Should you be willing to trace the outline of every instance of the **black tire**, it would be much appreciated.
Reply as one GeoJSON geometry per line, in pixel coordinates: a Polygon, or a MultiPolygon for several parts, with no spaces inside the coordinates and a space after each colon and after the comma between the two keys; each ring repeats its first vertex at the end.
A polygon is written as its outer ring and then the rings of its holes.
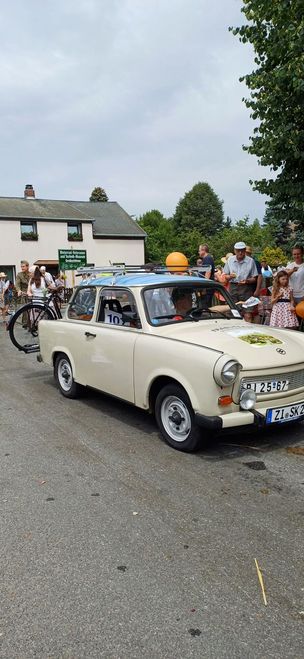
{"type": "Polygon", "coordinates": [[[79,396],[81,388],[79,384],[75,382],[73,375],[73,370],[69,358],[63,353],[59,353],[56,358],[54,368],[54,372],[55,378],[61,393],[64,396],[71,399],[76,398],[79,396]]]}
{"type": "Polygon", "coordinates": [[[194,451],[198,448],[200,441],[200,431],[195,422],[195,417],[189,397],[183,388],[180,385],[168,384],[158,393],[155,404],[155,415],[158,426],[161,433],[166,442],[172,447],[178,450],[188,452],[194,451]]]}
{"type": "Polygon", "coordinates": [[[10,338],[15,347],[24,352],[34,352],[39,350],[38,325],[40,320],[55,320],[55,315],[51,309],[35,302],[30,302],[20,307],[12,317],[9,322],[8,329],[10,338]]]}

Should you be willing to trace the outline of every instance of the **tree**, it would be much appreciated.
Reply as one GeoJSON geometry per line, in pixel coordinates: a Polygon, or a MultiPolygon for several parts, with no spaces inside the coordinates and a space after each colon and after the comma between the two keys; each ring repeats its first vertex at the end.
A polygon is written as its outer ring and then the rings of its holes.
{"type": "Polygon", "coordinates": [[[214,235],[223,226],[224,218],[222,203],[209,184],[205,182],[199,182],[188,192],[184,196],[179,202],[173,217],[173,222],[176,232],[185,232],[197,229],[200,234],[210,236],[214,235]]]}
{"type": "Polygon", "coordinates": [[[145,254],[147,262],[152,262],[163,263],[168,253],[169,253],[175,249],[174,238],[174,231],[172,221],[166,219],[160,211],[155,209],[147,212],[139,218],[138,223],[141,228],[147,233],[147,238],[145,246],[145,254]]]}
{"type": "Polygon", "coordinates": [[[208,243],[208,240],[196,229],[189,231],[185,231],[175,235],[174,248],[172,251],[179,251],[185,254],[188,259],[190,264],[195,265],[198,257],[199,257],[198,252],[199,245],[204,243],[208,243]]]}
{"type": "Polygon", "coordinates": [[[227,216],[223,224],[223,228],[228,228],[228,229],[232,227],[232,219],[228,216],[227,216]]]}
{"type": "Polygon", "coordinates": [[[284,265],[286,265],[288,260],[286,255],[282,250],[282,249],[278,247],[274,248],[270,247],[266,247],[263,251],[261,258],[262,259],[266,260],[268,264],[272,267],[276,267],[284,265]]]}
{"type": "Polygon", "coordinates": [[[220,259],[229,252],[233,252],[234,244],[241,240],[252,247],[254,254],[258,256],[260,255],[266,245],[273,245],[274,243],[270,228],[266,225],[261,225],[256,218],[251,224],[247,216],[244,218],[239,220],[229,228],[225,228],[210,239],[209,244],[210,251],[215,259],[216,263],[220,263],[220,259]]]}
{"type": "Polygon", "coordinates": [[[267,203],[267,207],[264,219],[265,224],[268,226],[274,240],[274,243],[278,246],[284,246],[288,250],[294,231],[295,227],[292,222],[286,222],[286,218],[282,214],[282,209],[276,205],[276,203],[272,200],[267,203]]]}
{"type": "MultiPolygon", "coordinates": [[[[260,123],[253,129],[253,135],[250,139],[250,145],[243,148],[257,157],[261,165],[270,167],[274,176],[251,182],[254,189],[270,197],[268,216],[274,231],[278,228],[277,219],[284,227],[283,233],[288,239],[288,228],[291,221],[298,230],[304,229],[304,129],[303,114],[304,92],[304,60],[303,56],[304,22],[303,0],[243,0],[243,12],[247,20],[245,25],[232,29],[233,33],[238,36],[241,42],[252,44],[255,52],[255,70],[242,78],[250,91],[250,97],[244,100],[246,105],[251,111],[251,117],[260,123]]],[[[276,233],[277,243],[281,238],[280,233],[276,233]]]]}
{"type": "Polygon", "coordinates": [[[104,189],[100,187],[95,187],[92,191],[91,195],[89,199],[90,202],[108,202],[108,197],[104,189]]]}

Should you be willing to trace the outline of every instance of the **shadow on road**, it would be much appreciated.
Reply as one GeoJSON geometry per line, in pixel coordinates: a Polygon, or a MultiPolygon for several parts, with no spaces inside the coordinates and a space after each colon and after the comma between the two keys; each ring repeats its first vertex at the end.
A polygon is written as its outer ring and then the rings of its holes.
{"type": "Polygon", "coordinates": [[[285,449],[303,441],[303,436],[304,422],[300,422],[293,424],[283,424],[270,428],[261,429],[237,430],[228,434],[218,435],[204,443],[198,455],[203,459],[216,462],[221,460],[234,459],[250,454],[252,458],[256,457],[256,460],[261,460],[262,456],[275,451],[285,449]]]}
{"type": "MultiPolygon", "coordinates": [[[[232,460],[249,454],[259,460],[264,455],[268,453],[293,446],[303,440],[304,421],[293,424],[283,424],[259,430],[243,428],[232,432],[206,437],[202,431],[202,443],[197,455],[201,459],[214,462],[228,459],[232,460]]],[[[136,428],[149,435],[158,433],[157,427],[154,416],[139,408],[101,392],[84,387],[80,400],[86,407],[99,412],[107,417],[118,419],[130,428],[136,428]]],[[[50,376],[45,379],[45,385],[57,388],[54,378],[50,376]]],[[[61,395],[58,390],[58,397],[61,395]]]]}
{"type": "MultiPolygon", "coordinates": [[[[143,429],[141,430],[147,434],[156,433],[157,427],[153,415],[124,401],[102,392],[92,389],[83,387],[82,393],[78,400],[93,410],[100,412],[100,414],[109,417],[113,417],[117,421],[118,419],[130,427],[143,429]]],[[[57,390],[58,396],[62,397],[55,383],[55,379],[51,376],[45,379],[45,384],[52,387],[57,390]]]]}

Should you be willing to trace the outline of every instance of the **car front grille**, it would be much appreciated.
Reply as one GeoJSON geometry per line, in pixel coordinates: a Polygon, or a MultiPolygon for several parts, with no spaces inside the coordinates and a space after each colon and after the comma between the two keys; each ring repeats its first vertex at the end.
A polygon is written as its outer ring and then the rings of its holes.
{"type": "MultiPolygon", "coordinates": [[[[268,382],[272,382],[275,380],[289,380],[288,390],[288,392],[304,387],[304,369],[296,371],[292,371],[281,373],[277,373],[270,375],[262,375],[242,378],[240,383],[241,391],[244,386],[246,389],[246,384],[250,382],[262,381],[267,383],[268,382]]],[[[259,393],[258,396],[269,395],[269,391],[264,393],[259,393]]]]}

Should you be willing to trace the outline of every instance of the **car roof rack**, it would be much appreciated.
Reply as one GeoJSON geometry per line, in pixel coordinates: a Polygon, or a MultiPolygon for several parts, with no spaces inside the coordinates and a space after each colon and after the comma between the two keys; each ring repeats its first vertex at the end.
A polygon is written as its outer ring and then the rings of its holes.
{"type": "Polygon", "coordinates": [[[112,275],[116,276],[128,274],[164,274],[169,273],[176,274],[181,273],[194,274],[202,277],[211,270],[211,266],[189,266],[186,268],[180,264],[172,265],[169,267],[159,264],[128,265],[124,263],[114,263],[107,266],[83,266],[78,268],[75,277],[91,275],[96,277],[98,274],[102,276],[108,275],[112,275]]]}

